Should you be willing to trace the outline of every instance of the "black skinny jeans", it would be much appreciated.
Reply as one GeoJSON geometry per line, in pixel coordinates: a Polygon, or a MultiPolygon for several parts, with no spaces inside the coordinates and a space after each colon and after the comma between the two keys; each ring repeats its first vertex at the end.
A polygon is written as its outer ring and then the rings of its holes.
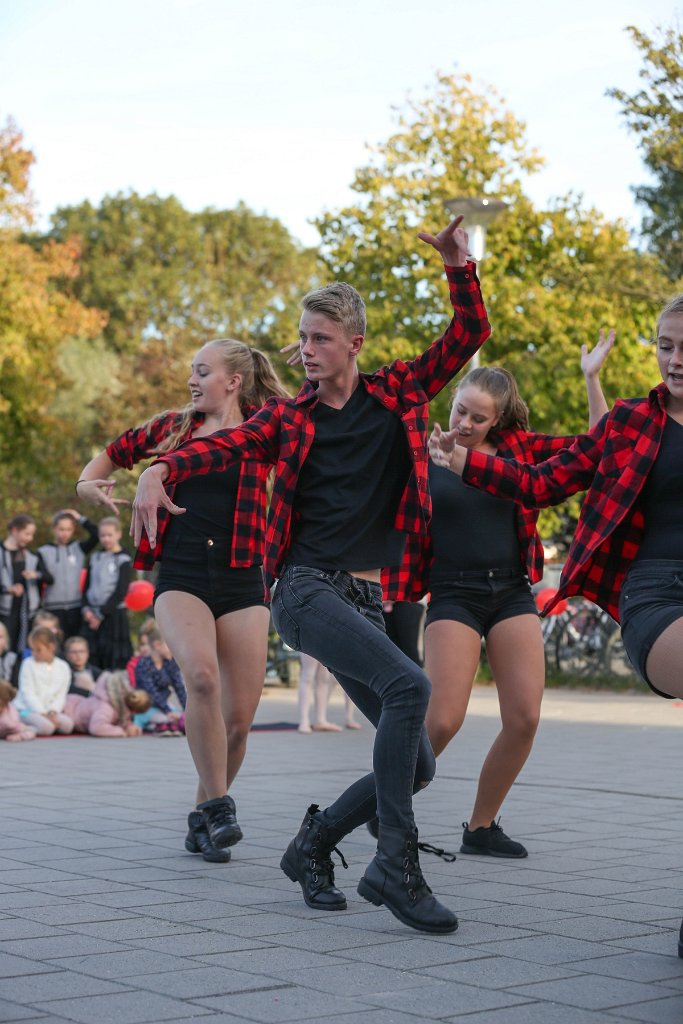
{"type": "Polygon", "coordinates": [[[282,639],[294,649],[306,652],[328,667],[357,707],[377,727],[373,753],[373,771],[350,786],[324,813],[325,821],[345,834],[377,815],[381,825],[404,829],[413,828],[412,794],[431,781],[435,773],[435,758],[423,724],[432,685],[420,667],[396,647],[386,635],[382,613],[381,585],[357,578],[344,571],[328,571],[302,566],[287,566],[277,584],[272,601],[273,621],[282,639]]]}

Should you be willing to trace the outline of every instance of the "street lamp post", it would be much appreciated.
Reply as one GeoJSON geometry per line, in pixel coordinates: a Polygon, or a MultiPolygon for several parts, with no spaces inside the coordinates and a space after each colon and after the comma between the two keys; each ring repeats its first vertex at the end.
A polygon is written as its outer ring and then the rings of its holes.
{"type": "MultiPolygon", "coordinates": [[[[459,197],[444,202],[447,210],[454,215],[463,214],[468,233],[470,250],[474,259],[479,263],[486,257],[486,231],[489,224],[501,213],[507,209],[508,203],[503,200],[486,197],[459,197]]],[[[470,361],[470,366],[474,368],[480,365],[479,355],[477,351],[470,361]]]]}

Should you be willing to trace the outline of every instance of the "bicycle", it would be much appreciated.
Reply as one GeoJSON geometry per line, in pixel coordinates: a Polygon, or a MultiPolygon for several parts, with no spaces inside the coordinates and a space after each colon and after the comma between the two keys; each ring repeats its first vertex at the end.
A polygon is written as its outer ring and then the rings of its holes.
{"type": "MultiPolygon", "coordinates": [[[[604,675],[622,679],[635,678],[635,673],[626,654],[618,625],[606,612],[586,599],[562,599],[542,622],[542,629],[547,663],[553,669],[561,673],[584,679],[592,675],[604,675]]],[[[549,588],[535,595],[539,612],[556,592],[549,588]]]]}

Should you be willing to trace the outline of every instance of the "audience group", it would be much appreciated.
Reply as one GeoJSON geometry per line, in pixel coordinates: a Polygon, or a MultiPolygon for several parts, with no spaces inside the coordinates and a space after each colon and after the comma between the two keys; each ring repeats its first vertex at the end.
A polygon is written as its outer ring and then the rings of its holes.
{"type": "Polygon", "coordinates": [[[122,548],[119,520],[110,516],[95,524],[71,508],[56,513],[52,521],[53,541],[31,550],[37,524],[29,515],[17,515],[9,522],[7,537],[0,546],[0,739],[16,742],[57,734],[84,733],[100,737],[132,737],[149,731],[161,735],[181,735],[184,730],[185,686],[179,669],[152,618],[141,625],[137,650],[133,651],[125,599],[131,579],[131,558],[122,548]],[[79,526],[85,535],[83,540],[74,539],[79,526]]]}

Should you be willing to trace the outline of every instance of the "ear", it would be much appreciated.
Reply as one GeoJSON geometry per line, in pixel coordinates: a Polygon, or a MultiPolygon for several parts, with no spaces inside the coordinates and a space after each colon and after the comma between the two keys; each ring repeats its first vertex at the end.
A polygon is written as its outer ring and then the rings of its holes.
{"type": "Polygon", "coordinates": [[[359,334],[351,336],[351,347],[350,351],[352,355],[357,355],[360,351],[364,342],[364,336],[359,334]]]}
{"type": "Polygon", "coordinates": [[[228,380],[227,385],[228,391],[232,391],[241,390],[242,386],[242,378],[241,374],[233,374],[228,380]]]}

